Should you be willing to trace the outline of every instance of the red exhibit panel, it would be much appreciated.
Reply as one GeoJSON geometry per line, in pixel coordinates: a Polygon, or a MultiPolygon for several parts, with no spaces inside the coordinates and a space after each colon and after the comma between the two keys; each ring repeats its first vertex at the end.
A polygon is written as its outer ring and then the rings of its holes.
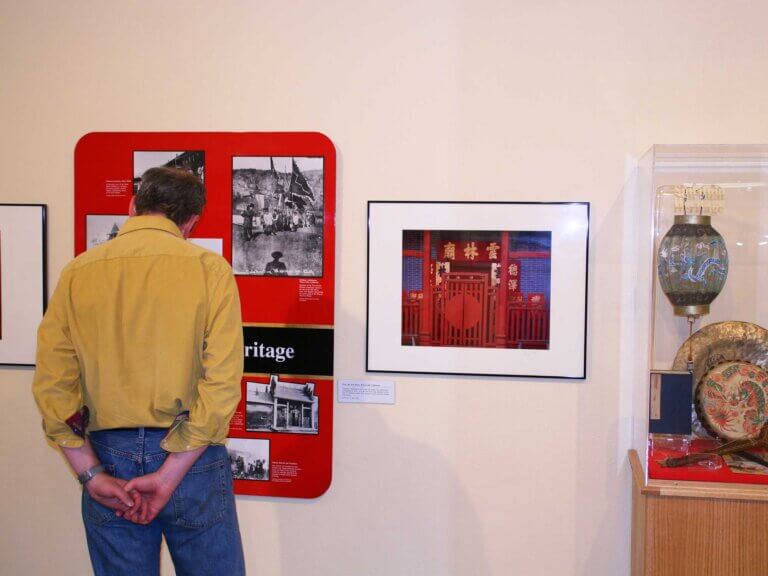
{"type": "Polygon", "coordinates": [[[233,267],[241,298],[244,342],[244,373],[241,402],[230,424],[228,451],[237,494],[306,498],[321,496],[331,483],[333,423],[333,351],[336,158],[332,142],[320,133],[136,133],[90,133],[81,138],[75,150],[75,249],[77,254],[114,238],[127,219],[130,200],[147,168],[162,166],[176,167],[196,174],[206,183],[207,203],[189,241],[221,254],[233,267]]]}

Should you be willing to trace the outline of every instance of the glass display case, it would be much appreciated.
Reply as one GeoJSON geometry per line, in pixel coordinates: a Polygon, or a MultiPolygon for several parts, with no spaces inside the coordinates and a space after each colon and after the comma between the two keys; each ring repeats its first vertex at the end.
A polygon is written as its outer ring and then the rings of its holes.
{"type": "Polygon", "coordinates": [[[623,350],[625,377],[632,382],[632,441],[647,479],[768,484],[768,307],[768,145],[656,145],[643,156],[625,195],[624,286],[623,350]]]}

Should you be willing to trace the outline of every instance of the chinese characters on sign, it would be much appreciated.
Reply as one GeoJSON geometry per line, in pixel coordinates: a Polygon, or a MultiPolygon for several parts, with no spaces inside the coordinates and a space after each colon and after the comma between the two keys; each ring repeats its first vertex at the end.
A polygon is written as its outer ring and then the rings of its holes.
{"type": "Polygon", "coordinates": [[[500,253],[501,247],[499,243],[494,241],[489,242],[481,241],[470,241],[455,243],[451,241],[443,241],[440,246],[439,255],[442,260],[460,262],[498,262],[500,259],[500,253]]]}

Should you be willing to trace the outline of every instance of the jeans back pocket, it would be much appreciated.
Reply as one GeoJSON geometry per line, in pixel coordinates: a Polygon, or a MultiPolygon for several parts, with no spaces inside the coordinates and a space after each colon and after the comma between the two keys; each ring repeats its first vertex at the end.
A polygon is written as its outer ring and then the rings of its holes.
{"type": "Polygon", "coordinates": [[[173,494],[172,498],[176,524],[188,528],[205,528],[222,520],[226,513],[228,501],[227,494],[227,481],[228,463],[225,452],[218,451],[215,447],[209,447],[204,454],[198,461],[187,473],[173,494]]]}

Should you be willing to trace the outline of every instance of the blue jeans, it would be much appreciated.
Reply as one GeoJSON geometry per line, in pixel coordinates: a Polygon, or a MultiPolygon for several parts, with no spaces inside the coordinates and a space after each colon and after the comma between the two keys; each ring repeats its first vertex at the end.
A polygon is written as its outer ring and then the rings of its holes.
{"type": "MultiPolygon", "coordinates": [[[[186,475],[165,507],[149,525],[138,525],[116,516],[114,511],[99,504],[83,490],[82,511],[91,561],[96,576],[159,576],[161,540],[164,536],[178,576],[228,575],[245,575],[242,547],[234,502],[232,477],[225,446],[209,446],[186,475]]],[[[92,432],[89,436],[94,449],[107,472],[118,478],[127,479],[157,471],[168,455],[160,446],[166,430],[138,428],[92,432]]]]}

